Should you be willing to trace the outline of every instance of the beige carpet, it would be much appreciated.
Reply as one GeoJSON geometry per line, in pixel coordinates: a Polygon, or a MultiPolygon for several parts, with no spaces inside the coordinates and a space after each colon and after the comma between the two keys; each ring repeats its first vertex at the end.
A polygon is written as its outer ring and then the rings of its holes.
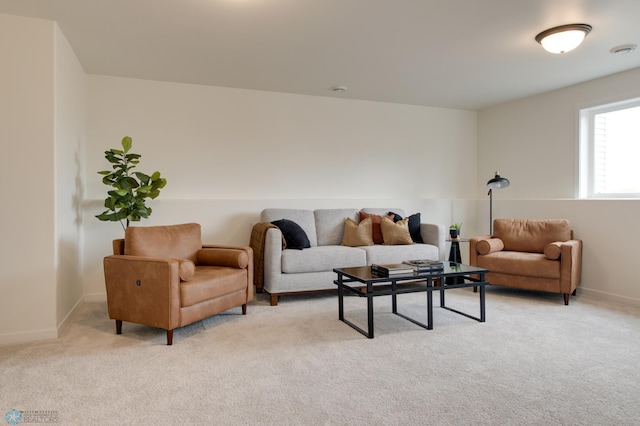
{"type": "MultiPolygon", "coordinates": [[[[57,416],[60,425],[112,425],[133,424],[164,425],[198,424],[247,425],[414,425],[432,424],[493,425],[628,425],[640,423],[640,309],[598,301],[580,294],[564,307],[561,296],[490,287],[487,297],[487,323],[480,323],[439,308],[434,312],[435,328],[430,332],[390,313],[390,298],[376,298],[375,339],[368,339],[337,319],[337,301],[335,293],[282,298],[279,306],[271,307],[263,294],[249,306],[248,316],[241,316],[239,308],[176,331],[173,346],[165,346],[165,332],[125,322],[122,336],[116,336],[114,322],[108,319],[105,303],[85,303],[66,333],[59,340],[0,347],[0,415],[12,409],[57,416]]],[[[400,311],[426,320],[424,293],[400,297],[400,311]]],[[[451,291],[448,303],[478,314],[477,294],[467,289],[451,291]]],[[[346,301],[347,317],[365,325],[365,299],[351,296],[346,301]]]]}

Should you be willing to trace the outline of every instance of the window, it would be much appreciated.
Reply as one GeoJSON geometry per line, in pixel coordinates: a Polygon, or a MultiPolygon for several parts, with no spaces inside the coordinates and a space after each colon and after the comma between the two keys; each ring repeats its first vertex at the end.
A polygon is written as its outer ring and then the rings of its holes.
{"type": "Polygon", "coordinates": [[[579,193],[579,198],[640,198],[640,98],[628,101],[580,110],[580,173],[579,180],[580,184],[579,193]]]}

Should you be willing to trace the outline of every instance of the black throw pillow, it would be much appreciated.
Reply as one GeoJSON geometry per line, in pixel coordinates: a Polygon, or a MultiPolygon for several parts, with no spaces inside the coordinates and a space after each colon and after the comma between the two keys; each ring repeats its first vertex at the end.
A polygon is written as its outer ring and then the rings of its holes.
{"type": "Polygon", "coordinates": [[[301,250],[305,248],[310,248],[310,242],[306,233],[298,224],[293,221],[285,219],[270,222],[280,229],[285,239],[286,245],[288,249],[296,249],[301,250]]]}
{"type": "MultiPolygon", "coordinates": [[[[420,230],[421,218],[420,212],[415,214],[411,215],[410,214],[408,224],[409,232],[413,241],[416,243],[424,243],[421,234],[420,230]]],[[[394,222],[398,222],[399,220],[403,220],[401,216],[393,212],[389,212],[387,213],[394,216],[394,222]]]]}

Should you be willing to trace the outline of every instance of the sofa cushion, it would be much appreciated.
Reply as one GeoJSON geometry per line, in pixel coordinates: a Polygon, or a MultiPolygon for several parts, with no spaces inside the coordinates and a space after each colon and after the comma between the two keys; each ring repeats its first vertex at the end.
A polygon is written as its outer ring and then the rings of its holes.
{"type": "MultiPolygon", "coordinates": [[[[421,234],[421,213],[415,213],[415,214],[408,216],[409,222],[409,232],[413,241],[417,243],[423,243],[424,241],[421,234]]],[[[401,215],[390,210],[389,215],[393,215],[393,221],[397,222],[403,219],[401,215]]]]}
{"type": "Polygon", "coordinates": [[[560,258],[561,252],[561,243],[557,242],[547,244],[544,249],[544,256],[551,260],[556,260],[560,258]]]}
{"type": "Polygon", "coordinates": [[[561,219],[553,220],[504,219],[495,219],[493,229],[493,236],[502,240],[504,244],[504,250],[511,251],[542,253],[546,245],[553,242],[567,241],[571,239],[571,231],[568,220],[561,219]]]}
{"type": "Polygon", "coordinates": [[[164,226],[150,226],[146,227],[130,226],[125,230],[125,244],[124,255],[165,258],[186,259],[195,262],[197,251],[202,248],[201,231],[201,225],[194,223],[164,226]]]}
{"type": "Polygon", "coordinates": [[[352,247],[373,245],[374,243],[372,236],[372,217],[367,217],[358,224],[350,218],[345,219],[344,233],[341,245],[352,247]]]}
{"type": "Polygon", "coordinates": [[[415,244],[412,239],[409,230],[408,223],[409,219],[406,218],[394,223],[390,218],[383,217],[381,221],[381,228],[384,240],[384,244],[387,245],[415,244]]]}
{"type": "Polygon", "coordinates": [[[181,283],[180,287],[181,303],[182,307],[191,306],[204,301],[221,297],[228,294],[243,290],[246,291],[247,285],[247,270],[213,266],[201,266],[196,268],[194,276],[190,281],[181,283]]]}
{"type": "Polygon", "coordinates": [[[292,221],[299,225],[305,232],[312,247],[318,245],[314,213],[312,210],[296,209],[288,209],[271,208],[265,209],[261,212],[261,222],[272,222],[276,220],[287,219],[292,221]]]}
{"type": "Polygon", "coordinates": [[[389,214],[384,216],[373,214],[367,213],[360,210],[359,217],[361,222],[367,218],[371,218],[372,234],[373,242],[376,244],[384,244],[384,239],[382,233],[381,225],[381,221],[382,217],[386,217],[393,221],[393,215],[389,214]]]}
{"type": "Polygon", "coordinates": [[[280,229],[285,240],[286,248],[293,249],[297,249],[301,250],[306,248],[310,248],[310,242],[304,230],[298,224],[291,220],[285,219],[279,219],[281,220],[272,221],[271,223],[280,229]]]}
{"type": "Polygon", "coordinates": [[[405,260],[418,259],[423,259],[438,260],[439,256],[438,247],[430,244],[413,244],[411,245],[397,245],[393,246],[381,245],[376,245],[365,247],[360,247],[366,254],[366,260],[367,264],[378,263],[398,263],[405,260]]]}
{"type": "Polygon", "coordinates": [[[303,251],[293,250],[282,250],[282,273],[297,273],[318,272],[331,271],[335,268],[341,267],[362,266],[366,265],[366,255],[364,251],[358,248],[336,245],[332,246],[317,246],[303,251]]]}
{"type": "Polygon", "coordinates": [[[503,242],[498,238],[491,238],[487,239],[483,239],[477,242],[476,247],[478,254],[483,255],[489,254],[489,253],[503,250],[504,246],[503,242]]]}
{"type": "Polygon", "coordinates": [[[179,276],[181,281],[189,281],[194,278],[195,272],[195,265],[193,261],[187,260],[179,260],[179,276]]]}
{"type": "Polygon", "coordinates": [[[513,275],[537,277],[556,279],[560,279],[560,266],[561,262],[547,259],[543,253],[532,253],[513,251],[499,251],[483,256],[478,257],[478,266],[486,268],[492,273],[500,273],[513,275]]]}
{"type": "Polygon", "coordinates": [[[359,222],[358,209],[319,209],[314,211],[315,226],[317,234],[317,245],[340,245],[343,238],[345,219],[349,218],[353,219],[356,223],[359,222]]]}

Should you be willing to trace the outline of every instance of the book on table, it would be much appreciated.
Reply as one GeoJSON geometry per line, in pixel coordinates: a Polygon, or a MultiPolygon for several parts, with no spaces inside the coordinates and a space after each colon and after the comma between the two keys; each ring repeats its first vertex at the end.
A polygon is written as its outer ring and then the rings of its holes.
{"type": "Polygon", "coordinates": [[[415,270],[413,266],[408,264],[400,263],[383,263],[379,264],[371,264],[371,272],[377,275],[384,276],[406,274],[413,274],[415,270]]]}
{"type": "Polygon", "coordinates": [[[444,265],[442,261],[433,260],[427,259],[421,259],[417,260],[407,260],[402,263],[412,266],[416,272],[424,272],[439,271],[444,269],[444,265]]]}

